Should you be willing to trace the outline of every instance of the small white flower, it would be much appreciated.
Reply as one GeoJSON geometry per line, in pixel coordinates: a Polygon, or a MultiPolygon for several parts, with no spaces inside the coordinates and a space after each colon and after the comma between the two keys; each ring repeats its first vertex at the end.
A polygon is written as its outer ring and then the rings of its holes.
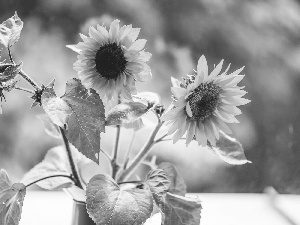
{"type": "Polygon", "coordinates": [[[223,60],[218,64],[210,74],[208,74],[208,68],[205,56],[201,56],[198,62],[196,75],[189,75],[183,84],[176,79],[172,78],[173,87],[171,88],[174,99],[173,103],[169,110],[163,115],[162,119],[168,122],[166,123],[171,125],[167,134],[174,134],[173,139],[174,144],[186,133],[186,144],[188,145],[195,138],[200,146],[206,146],[208,140],[213,146],[219,138],[219,131],[221,130],[230,135],[231,131],[225,123],[240,123],[234,116],[241,114],[241,110],[236,106],[244,105],[250,102],[248,99],[242,98],[247,92],[241,89],[245,88],[236,85],[243,79],[244,75],[239,75],[243,68],[241,68],[230,74],[226,74],[229,68],[229,65],[226,71],[220,74],[223,64],[223,60]]]}
{"type": "Polygon", "coordinates": [[[89,37],[81,34],[80,35],[83,41],[76,45],[66,46],[78,53],[78,59],[74,64],[74,68],[78,73],[79,77],[87,88],[92,88],[96,90],[102,98],[108,98],[106,100],[117,99],[118,94],[127,99],[131,99],[132,94],[136,94],[135,81],[145,81],[147,77],[151,76],[151,72],[150,67],[145,63],[151,58],[151,54],[143,50],[146,43],[145,39],[137,39],[140,29],[138,28],[132,28],[132,25],[126,25],[120,28],[119,27],[119,20],[114,20],[111,24],[108,32],[104,26],[97,25],[97,29],[93,27],[89,27],[89,37]]]}

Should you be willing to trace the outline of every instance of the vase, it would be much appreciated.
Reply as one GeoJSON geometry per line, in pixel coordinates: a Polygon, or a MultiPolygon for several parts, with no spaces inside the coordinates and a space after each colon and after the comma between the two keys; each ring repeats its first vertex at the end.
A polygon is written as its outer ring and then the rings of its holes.
{"type": "Polygon", "coordinates": [[[92,219],[89,216],[87,212],[86,206],[86,202],[85,191],[74,186],[75,187],[64,189],[64,191],[69,195],[70,195],[73,201],[73,206],[71,224],[69,225],[96,225],[92,219]]]}

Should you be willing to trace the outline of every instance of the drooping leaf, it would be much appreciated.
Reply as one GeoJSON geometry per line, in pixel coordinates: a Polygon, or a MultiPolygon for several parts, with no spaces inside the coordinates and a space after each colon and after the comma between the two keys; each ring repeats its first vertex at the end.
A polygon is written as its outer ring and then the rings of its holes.
{"type": "Polygon", "coordinates": [[[105,132],[105,112],[103,103],[98,94],[92,89],[88,90],[81,84],[80,80],[76,79],[72,79],[67,82],[66,87],[66,91],[62,99],[67,102],[71,110],[71,114],[68,116],[67,125],[66,135],[69,141],[81,152],[86,156],[91,159],[97,163],[99,161],[95,155],[99,155],[100,149],[100,132],[105,132]]]}
{"type": "Polygon", "coordinates": [[[146,183],[149,186],[152,193],[154,199],[158,205],[162,203],[163,199],[163,197],[169,189],[170,185],[170,182],[166,174],[163,170],[159,169],[155,169],[155,170],[150,171],[147,176],[146,183]]]}
{"type": "Polygon", "coordinates": [[[45,130],[46,133],[51,136],[55,138],[61,138],[61,136],[59,128],[56,124],[55,125],[47,114],[41,114],[36,116],[38,117],[36,118],[40,119],[44,126],[45,130]]]}
{"type": "Polygon", "coordinates": [[[53,123],[60,127],[64,127],[67,123],[69,117],[72,112],[72,111],[68,104],[62,99],[56,96],[55,92],[52,85],[50,86],[45,88],[43,92],[41,101],[42,103],[43,108],[46,113],[50,118],[53,123]]]}
{"type": "Polygon", "coordinates": [[[21,183],[17,183],[13,184],[11,183],[7,174],[5,170],[0,170],[0,224],[3,225],[18,225],[21,218],[21,215],[24,198],[26,194],[26,189],[25,185],[21,183]]]}
{"type": "Polygon", "coordinates": [[[199,225],[201,216],[200,214],[202,209],[201,202],[198,198],[182,197],[184,196],[175,195],[170,193],[166,193],[165,200],[161,206],[162,216],[162,225],[199,225]]]}
{"type": "Polygon", "coordinates": [[[140,100],[143,101],[148,104],[150,108],[158,104],[161,104],[161,100],[159,95],[153,92],[141,92],[134,96],[135,98],[140,100]]]}
{"type": "Polygon", "coordinates": [[[0,43],[4,45],[7,49],[8,48],[15,44],[18,40],[20,36],[22,28],[23,28],[23,23],[19,17],[18,16],[16,12],[15,12],[14,16],[13,16],[5,21],[1,24],[0,25],[0,43]]]}
{"type": "Polygon", "coordinates": [[[151,215],[153,208],[153,199],[148,185],[142,184],[127,184],[120,186],[109,176],[104,174],[98,174],[91,179],[87,187],[86,196],[87,194],[87,210],[90,216],[97,225],[107,224],[108,225],[122,225],[143,224],[151,215]]]}
{"type": "Polygon", "coordinates": [[[143,126],[144,128],[144,124],[142,118],[140,118],[134,121],[134,122],[122,124],[124,125],[121,126],[127,129],[134,129],[136,131],[142,128],[143,126]]]}
{"type": "Polygon", "coordinates": [[[106,119],[106,125],[108,126],[115,125],[119,125],[131,123],[137,120],[138,119],[148,111],[148,107],[145,105],[141,103],[137,102],[129,102],[127,103],[122,103],[117,105],[110,110],[106,119]]]}
{"type": "Polygon", "coordinates": [[[17,65],[13,64],[1,64],[0,62],[0,82],[5,82],[13,80],[19,73],[21,71],[23,64],[21,61],[20,64],[17,65]]]}
{"type": "Polygon", "coordinates": [[[211,146],[211,148],[215,154],[219,156],[222,160],[230,164],[237,165],[241,165],[247,163],[251,163],[251,161],[247,160],[244,153],[244,150],[241,144],[235,139],[231,137],[224,133],[225,132],[220,131],[220,137],[218,141],[216,142],[216,146],[211,146]]]}
{"type": "Polygon", "coordinates": [[[164,162],[160,164],[159,163],[158,169],[162,169],[167,175],[169,180],[170,180],[170,186],[168,192],[178,195],[183,196],[187,193],[187,187],[184,180],[177,170],[175,166],[172,164],[168,162],[164,162]]]}
{"type": "MultiPolygon", "coordinates": [[[[38,164],[25,174],[22,180],[23,183],[27,184],[44,177],[47,176],[62,174],[69,175],[71,174],[71,169],[69,163],[67,154],[64,146],[58,146],[48,150],[43,161],[38,164]]],[[[35,184],[41,187],[48,190],[56,190],[73,186],[73,181],[66,177],[56,177],[52,178],[46,179],[35,184]]],[[[77,150],[74,146],[70,146],[75,165],[80,173],[80,168],[87,164],[92,161],[88,159],[77,150]]]]}

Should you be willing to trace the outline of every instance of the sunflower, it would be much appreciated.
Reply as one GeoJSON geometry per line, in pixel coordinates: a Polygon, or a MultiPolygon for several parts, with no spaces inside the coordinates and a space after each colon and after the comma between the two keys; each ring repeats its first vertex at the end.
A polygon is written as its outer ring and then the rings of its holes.
{"type": "Polygon", "coordinates": [[[161,118],[167,122],[167,124],[171,124],[168,131],[169,135],[173,134],[173,143],[177,142],[186,132],[186,146],[194,139],[202,146],[207,146],[207,141],[214,146],[219,138],[220,130],[228,134],[232,133],[226,123],[240,123],[234,116],[241,114],[241,110],[236,106],[245,105],[251,101],[241,97],[248,93],[241,89],[245,88],[236,85],[243,79],[244,75],[239,75],[243,68],[241,68],[232,73],[227,75],[228,67],[225,72],[220,74],[223,64],[223,60],[218,64],[210,74],[208,74],[208,68],[205,56],[201,56],[198,62],[196,75],[190,75],[182,82],[172,77],[173,86],[171,89],[173,96],[173,102],[170,108],[161,118]]]}
{"type": "Polygon", "coordinates": [[[79,54],[78,59],[74,64],[74,70],[78,71],[78,75],[82,82],[86,87],[95,89],[101,97],[109,100],[118,98],[118,95],[127,99],[131,99],[132,94],[136,94],[135,82],[137,81],[141,82],[146,80],[147,77],[151,76],[151,72],[150,67],[145,63],[151,58],[151,54],[143,50],[146,43],[145,39],[137,39],[140,29],[138,28],[132,28],[132,25],[126,25],[120,28],[119,27],[119,20],[114,20],[111,24],[108,32],[105,27],[98,25],[96,29],[92,25],[89,29],[89,37],[82,34],[79,36],[84,40],[76,45],[68,45],[68,47],[79,54]]]}

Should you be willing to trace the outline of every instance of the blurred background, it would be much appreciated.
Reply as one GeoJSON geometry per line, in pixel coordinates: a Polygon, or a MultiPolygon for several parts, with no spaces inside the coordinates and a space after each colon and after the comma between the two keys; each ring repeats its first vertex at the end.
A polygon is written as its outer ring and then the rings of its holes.
{"type": "MultiPolygon", "coordinates": [[[[171,103],[170,76],[180,78],[196,69],[196,62],[203,53],[207,57],[210,72],[214,65],[225,59],[224,68],[231,62],[231,72],[245,65],[245,77],[241,83],[249,93],[244,97],[251,99],[251,103],[240,107],[243,112],[238,118],[241,123],[232,125],[233,134],[243,145],[247,159],[253,163],[237,166],[228,165],[208,150],[193,144],[187,149],[184,143],[174,145],[165,142],[157,145],[151,153],[158,156],[157,162],[168,161],[175,163],[187,183],[189,192],[209,192],[262,193],[267,186],[272,186],[280,193],[300,194],[300,145],[299,141],[300,113],[300,1],[292,0],[246,0],[242,1],[234,0],[115,0],[28,0],[24,1],[10,0],[0,0],[0,22],[12,16],[16,10],[24,25],[20,40],[12,49],[15,62],[24,61],[23,69],[41,84],[47,84],[55,78],[56,82],[55,88],[58,95],[62,95],[67,80],[78,76],[72,67],[76,59],[76,54],[64,46],[68,44],[76,44],[79,40],[79,32],[87,35],[89,26],[99,23],[108,26],[114,18],[120,19],[122,25],[127,24],[142,28],[139,37],[147,39],[146,50],[153,55],[149,63],[152,70],[153,78],[145,83],[138,85],[138,91],[151,91],[159,93],[166,107],[171,103]]],[[[3,102],[3,113],[0,117],[0,167],[6,169],[13,180],[19,180],[25,172],[41,161],[48,149],[63,142],[46,135],[42,124],[35,116],[44,112],[39,106],[29,110],[32,102],[26,93],[16,90],[5,95],[7,102],[3,102]]],[[[146,140],[151,124],[138,132],[132,153],[134,155],[146,140]]],[[[110,152],[114,139],[113,132],[109,129],[102,136],[102,146],[110,152]]],[[[133,131],[127,130],[121,134],[124,147],[133,131]]],[[[2,60],[7,57],[7,51],[3,49],[2,60]]],[[[23,86],[30,87],[22,81],[23,86]]]]}

